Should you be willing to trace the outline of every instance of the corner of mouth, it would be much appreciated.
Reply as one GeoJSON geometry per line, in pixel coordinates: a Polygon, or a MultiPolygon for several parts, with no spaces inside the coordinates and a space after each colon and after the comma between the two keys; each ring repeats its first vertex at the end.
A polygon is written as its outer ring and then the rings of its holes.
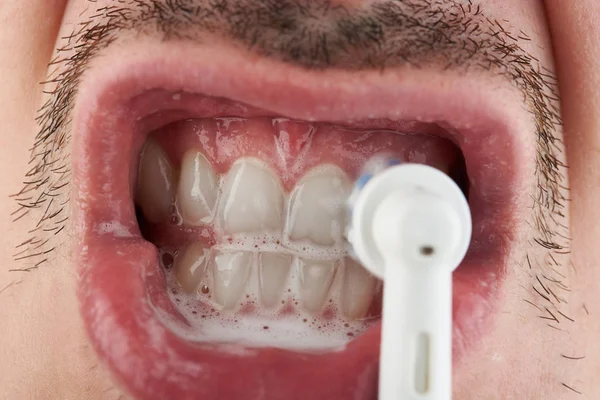
{"type": "Polygon", "coordinates": [[[216,381],[227,380],[237,373],[238,382],[226,390],[237,397],[257,390],[266,369],[278,367],[279,373],[266,381],[282,395],[294,398],[296,374],[311,381],[305,390],[315,398],[375,398],[380,324],[376,323],[339,351],[308,354],[301,351],[267,348],[243,350],[245,346],[190,342],[166,327],[156,309],[177,316],[182,324],[187,324],[167,294],[156,246],[143,238],[133,204],[140,153],[150,133],[180,121],[216,118],[278,118],[333,125],[353,130],[380,130],[435,136],[452,142],[462,153],[470,186],[469,201],[473,216],[473,241],[466,259],[454,275],[455,329],[461,332],[460,351],[465,352],[483,335],[493,316],[508,249],[514,237],[517,211],[514,199],[524,184],[520,167],[523,157],[518,138],[506,112],[488,101],[468,85],[454,84],[451,88],[422,83],[428,72],[411,74],[335,71],[295,71],[296,80],[290,81],[290,66],[230,59],[234,54],[206,63],[192,57],[177,63],[158,57],[123,63],[109,74],[102,72],[78,97],[74,122],[75,221],[82,233],[75,253],[80,276],[79,295],[83,319],[95,349],[132,394],[150,400],[170,396],[186,398],[217,393],[216,381]],[[314,373],[349,364],[337,379],[327,379],[314,373]],[[471,315],[477,307],[487,309],[478,329],[472,329],[471,315]],[[221,379],[202,378],[201,370],[207,371],[221,379]],[[160,379],[168,374],[177,375],[177,380],[160,379]],[[370,383],[356,384],[360,376],[370,383]],[[160,364],[162,373],[152,370],[160,364]],[[484,304],[476,306],[473,297],[484,304]]]}

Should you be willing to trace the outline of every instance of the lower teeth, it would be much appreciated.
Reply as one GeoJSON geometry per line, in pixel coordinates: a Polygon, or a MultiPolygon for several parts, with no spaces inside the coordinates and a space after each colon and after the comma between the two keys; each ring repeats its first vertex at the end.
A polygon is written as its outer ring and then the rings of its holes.
{"type": "MultiPolygon", "coordinates": [[[[275,347],[300,350],[334,349],[340,347],[365,331],[377,317],[366,317],[362,319],[349,319],[338,309],[340,302],[339,295],[343,283],[344,275],[338,267],[324,305],[319,311],[312,313],[306,310],[296,293],[300,293],[300,289],[294,286],[294,282],[299,285],[299,276],[302,266],[298,261],[291,269],[289,276],[289,286],[274,306],[266,308],[262,306],[264,302],[250,289],[258,287],[259,274],[255,271],[251,271],[246,288],[233,308],[228,310],[216,301],[210,271],[199,284],[197,291],[187,292],[179,284],[174,268],[163,265],[165,271],[169,297],[189,325],[169,324],[174,332],[190,341],[215,343],[224,342],[232,342],[251,347],[275,347]]],[[[169,319],[168,315],[163,315],[166,323],[169,319]]]]}

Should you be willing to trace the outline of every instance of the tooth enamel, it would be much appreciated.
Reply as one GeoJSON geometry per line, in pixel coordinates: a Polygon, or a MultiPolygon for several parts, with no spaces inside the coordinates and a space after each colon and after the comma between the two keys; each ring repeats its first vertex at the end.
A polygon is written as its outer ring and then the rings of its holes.
{"type": "Polygon", "coordinates": [[[329,166],[325,169],[314,171],[305,176],[295,187],[291,195],[287,221],[287,231],[291,240],[298,240],[307,239],[318,245],[330,246],[341,242],[345,220],[345,205],[351,189],[351,183],[343,171],[334,166],[329,166]]]}
{"type": "Polygon", "coordinates": [[[303,307],[307,310],[314,313],[319,312],[322,308],[332,284],[336,270],[336,265],[335,261],[319,261],[299,258],[300,291],[301,291],[300,297],[303,307]]]}
{"type": "Polygon", "coordinates": [[[351,319],[358,319],[365,316],[370,306],[376,290],[377,280],[364,268],[360,264],[348,257],[345,261],[345,266],[341,294],[341,307],[344,315],[351,319]]]}
{"type": "Polygon", "coordinates": [[[176,260],[173,267],[175,276],[177,280],[184,290],[189,293],[196,291],[204,275],[209,257],[208,256],[210,251],[199,243],[193,243],[188,246],[185,249],[182,253],[176,260]]]}
{"type": "Polygon", "coordinates": [[[259,277],[261,302],[266,307],[271,307],[278,303],[281,297],[291,265],[292,260],[291,256],[285,254],[271,253],[261,253],[259,261],[259,277]]]}
{"type": "Polygon", "coordinates": [[[221,226],[226,233],[243,233],[254,232],[258,230],[280,230],[283,226],[283,215],[284,193],[278,179],[274,173],[261,165],[250,160],[245,160],[235,164],[228,173],[223,184],[222,199],[219,206],[219,215],[221,226]]]}
{"type": "Polygon", "coordinates": [[[184,154],[181,165],[181,169],[178,190],[178,201],[184,224],[189,225],[197,225],[211,217],[218,193],[218,182],[217,177],[207,159],[199,152],[195,150],[189,150],[184,154]]]}
{"type": "Polygon", "coordinates": [[[213,263],[214,289],[215,300],[226,309],[233,308],[241,296],[249,277],[252,265],[252,253],[238,251],[240,252],[216,252],[213,263]]]}
{"type": "Polygon", "coordinates": [[[166,155],[159,145],[150,138],[146,143],[142,152],[139,167],[137,202],[141,208],[145,217],[151,222],[158,223],[165,219],[168,214],[173,198],[173,190],[174,174],[173,169],[166,155]]]}

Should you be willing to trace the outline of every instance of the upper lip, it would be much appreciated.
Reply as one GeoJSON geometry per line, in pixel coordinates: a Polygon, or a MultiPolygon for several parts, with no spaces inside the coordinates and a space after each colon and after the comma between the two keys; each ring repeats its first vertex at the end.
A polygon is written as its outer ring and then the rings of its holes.
{"type": "Polygon", "coordinates": [[[219,110],[207,110],[197,94],[231,99],[253,107],[237,110],[241,115],[263,112],[297,119],[342,122],[367,120],[380,125],[402,120],[440,123],[463,151],[470,177],[476,183],[470,200],[473,207],[474,241],[464,267],[485,269],[497,275],[477,273],[477,283],[466,274],[455,273],[455,330],[460,331],[460,342],[455,338],[455,357],[484,333],[493,307],[492,289],[505,267],[506,243],[513,235],[516,206],[509,203],[526,186],[526,160],[517,132],[524,129],[513,116],[522,111],[490,100],[488,94],[466,77],[440,73],[429,70],[399,70],[364,72],[333,70],[311,71],[219,48],[159,45],[151,54],[129,48],[129,56],[115,64],[110,55],[96,60],[93,68],[83,78],[73,116],[74,146],[73,152],[76,244],[75,253],[80,279],[79,294],[83,319],[95,349],[131,393],[143,399],[180,398],[258,398],[263,389],[275,398],[375,398],[379,324],[355,341],[344,352],[313,356],[279,350],[254,350],[218,345],[193,345],[173,335],[156,317],[152,303],[169,300],[156,289],[162,282],[157,270],[155,249],[140,236],[131,199],[132,176],[127,179],[121,171],[129,171],[147,131],[149,125],[192,116],[210,116],[219,110]],[[470,320],[470,309],[477,306],[487,309],[480,321],[470,320]],[[505,146],[487,147],[490,137],[501,138],[505,146]],[[480,167],[498,164],[501,159],[507,166],[504,170],[480,167]],[[236,370],[235,382],[228,382],[230,371],[236,370]],[[495,219],[507,218],[504,224],[489,224],[495,219]],[[458,298],[456,293],[469,293],[469,300],[458,298]],[[334,380],[329,374],[333,369],[339,374],[334,380]],[[302,376],[302,390],[295,384],[302,376]],[[187,100],[172,96],[181,92],[187,100]],[[488,279],[490,286],[478,285],[488,279]]]}

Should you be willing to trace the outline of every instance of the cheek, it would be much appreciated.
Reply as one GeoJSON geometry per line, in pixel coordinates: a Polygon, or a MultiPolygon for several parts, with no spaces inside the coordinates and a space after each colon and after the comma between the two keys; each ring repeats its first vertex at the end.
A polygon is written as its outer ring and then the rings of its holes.
{"type": "MultiPolygon", "coordinates": [[[[2,340],[7,345],[2,347],[0,359],[11,362],[0,362],[0,373],[3,383],[3,388],[12,388],[10,393],[1,392],[15,398],[34,398],[52,396],[57,393],[69,393],[79,398],[90,398],[83,390],[93,393],[101,393],[112,385],[102,371],[87,341],[79,316],[78,303],[75,297],[75,275],[71,273],[67,255],[58,251],[54,253],[55,261],[44,264],[38,270],[27,273],[11,272],[6,276],[2,276],[1,282],[13,282],[9,285],[0,287],[2,298],[0,305],[0,323],[3,327],[2,340]],[[10,352],[7,356],[5,349],[10,352]]],[[[3,264],[11,268],[22,268],[23,264],[3,264]]],[[[3,268],[0,274],[4,274],[7,270],[3,268]]]]}
{"type": "Polygon", "coordinates": [[[600,343],[595,339],[600,331],[600,321],[592,316],[600,312],[600,291],[597,286],[600,281],[600,268],[598,264],[600,249],[597,244],[600,238],[598,199],[600,195],[600,137],[599,131],[600,119],[600,97],[598,90],[600,79],[600,32],[596,22],[600,16],[600,3],[587,0],[576,3],[576,7],[564,9],[548,2],[547,8],[550,28],[554,39],[554,47],[562,99],[562,109],[571,189],[571,214],[572,260],[576,273],[573,278],[573,293],[575,297],[571,303],[577,326],[572,333],[577,343],[576,350],[587,357],[574,363],[577,370],[578,380],[584,383],[577,389],[590,393],[598,393],[597,377],[600,360],[600,343]]]}

